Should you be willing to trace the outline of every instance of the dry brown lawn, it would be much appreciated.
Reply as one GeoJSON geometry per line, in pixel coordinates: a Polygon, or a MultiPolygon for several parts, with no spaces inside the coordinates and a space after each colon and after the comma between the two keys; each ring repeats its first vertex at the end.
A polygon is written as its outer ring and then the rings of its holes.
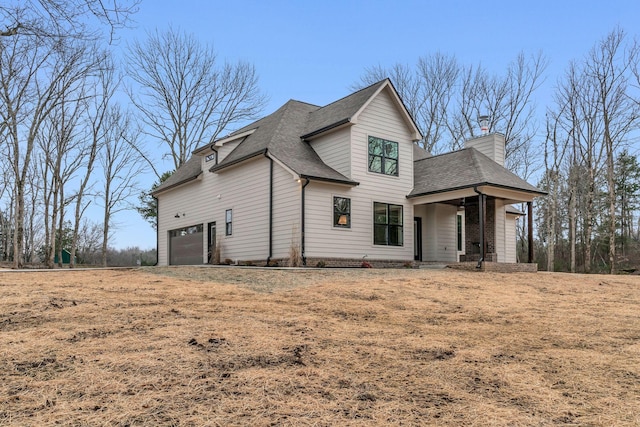
{"type": "Polygon", "coordinates": [[[432,425],[439,426],[640,426],[640,277],[623,276],[595,276],[556,274],[508,274],[423,270],[276,270],[190,267],[113,270],[0,273],[0,425],[47,425],[306,426],[432,425]]]}

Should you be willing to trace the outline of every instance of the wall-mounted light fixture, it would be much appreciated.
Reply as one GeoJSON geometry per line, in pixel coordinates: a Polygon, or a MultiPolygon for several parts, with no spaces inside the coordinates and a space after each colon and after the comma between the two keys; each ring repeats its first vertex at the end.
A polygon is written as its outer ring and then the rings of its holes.
{"type": "Polygon", "coordinates": [[[177,218],[180,218],[180,214],[178,213],[175,213],[177,214],[173,217],[177,218]]]}

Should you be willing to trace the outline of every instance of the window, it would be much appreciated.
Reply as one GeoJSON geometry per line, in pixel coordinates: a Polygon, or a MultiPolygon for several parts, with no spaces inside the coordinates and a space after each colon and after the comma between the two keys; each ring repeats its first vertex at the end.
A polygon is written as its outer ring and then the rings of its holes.
{"type": "Polygon", "coordinates": [[[232,234],[232,209],[228,209],[227,211],[226,209],[225,220],[225,232],[226,236],[231,236],[232,234]]]}
{"type": "Polygon", "coordinates": [[[203,225],[201,224],[197,224],[199,225],[196,225],[179,229],[171,230],[169,232],[170,237],[177,237],[190,235],[200,233],[204,232],[203,231],[203,225]]]}
{"type": "Polygon", "coordinates": [[[398,176],[398,143],[370,136],[368,137],[368,170],[372,172],[388,175],[398,176]]]}
{"type": "Polygon", "coordinates": [[[205,157],[205,160],[206,162],[215,161],[217,165],[217,163],[216,158],[217,160],[217,152],[214,151],[213,153],[209,154],[205,157]]]}
{"type": "Polygon", "coordinates": [[[333,196],[333,226],[340,228],[351,228],[351,223],[350,216],[351,206],[350,199],[348,198],[333,196]]]}
{"type": "Polygon", "coordinates": [[[403,246],[403,207],[400,205],[396,205],[374,202],[374,245],[403,246]]]}

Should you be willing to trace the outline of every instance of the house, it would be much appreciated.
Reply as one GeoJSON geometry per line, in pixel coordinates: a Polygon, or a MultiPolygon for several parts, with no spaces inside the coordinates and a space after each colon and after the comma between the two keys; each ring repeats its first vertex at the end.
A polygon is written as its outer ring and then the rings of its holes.
{"type": "Polygon", "coordinates": [[[158,264],[167,265],[211,263],[217,258],[235,263],[264,264],[287,261],[292,250],[299,252],[305,265],[314,266],[321,262],[328,266],[360,265],[364,259],[376,266],[400,265],[415,261],[494,263],[516,263],[515,221],[522,213],[510,207],[515,202],[527,202],[531,220],[531,201],[543,192],[519,178],[504,167],[504,136],[492,133],[469,141],[464,149],[434,157],[415,144],[422,136],[391,82],[386,79],[323,107],[292,100],[273,113],[193,152],[193,156],[152,193],[158,203],[158,264]]]}

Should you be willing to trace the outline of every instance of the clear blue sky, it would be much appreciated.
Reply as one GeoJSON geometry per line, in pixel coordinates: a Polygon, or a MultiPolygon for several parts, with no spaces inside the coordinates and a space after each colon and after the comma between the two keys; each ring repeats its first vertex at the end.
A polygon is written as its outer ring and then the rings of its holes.
{"type": "MultiPolygon", "coordinates": [[[[165,28],[170,25],[193,33],[203,42],[212,43],[221,60],[245,60],[256,66],[262,90],[271,98],[264,114],[271,113],[290,98],[322,105],[348,95],[350,86],[359,80],[366,67],[377,65],[387,66],[395,63],[414,64],[420,56],[438,51],[454,55],[463,64],[481,64],[491,72],[501,73],[520,51],[533,55],[541,50],[550,63],[546,73],[546,82],[539,95],[538,108],[543,111],[556,82],[562,75],[570,60],[582,58],[594,44],[618,25],[632,37],[640,36],[637,27],[640,22],[640,0],[592,0],[484,1],[438,0],[412,1],[394,0],[345,1],[329,0],[320,1],[164,0],[142,0],[139,13],[135,16],[136,28],[120,31],[119,48],[124,48],[128,40],[145,37],[145,31],[165,28]]],[[[114,247],[136,246],[154,248],[157,238],[151,227],[134,212],[117,214],[114,247]]],[[[142,180],[148,188],[155,179],[151,174],[142,180]]]]}

